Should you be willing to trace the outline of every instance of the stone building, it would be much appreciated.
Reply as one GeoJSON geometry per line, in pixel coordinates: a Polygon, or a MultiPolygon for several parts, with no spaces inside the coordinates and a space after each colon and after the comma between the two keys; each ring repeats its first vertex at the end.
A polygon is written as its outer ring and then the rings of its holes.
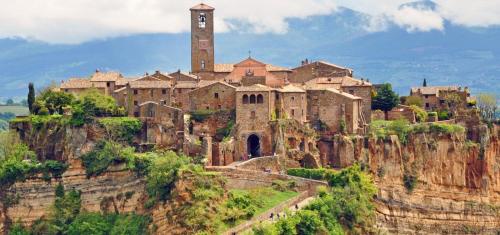
{"type": "Polygon", "coordinates": [[[152,101],[161,104],[166,105],[170,105],[170,91],[171,87],[169,82],[150,77],[146,77],[144,80],[135,80],[131,81],[124,87],[114,91],[113,96],[117,100],[118,105],[122,106],[126,108],[130,116],[140,117],[139,105],[143,103],[152,101]]]}
{"type": "Polygon", "coordinates": [[[90,89],[95,89],[103,93],[105,93],[106,87],[107,89],[106,84],[98,83],[93,83],[88,79],[71,78],[67,81],[63,81],[60,86],[60,91],[71,93],[75,95],[77,95],[90,89]]]}
{"type": "Polygon", "coordinates": [[[259,61],[250,57],[236,64],[232,65],[227,65],[229,73],[226,74],[222,79],[232,85],[239,86],[241,85],[246,86],[250,86],[255,84],[259,84],[266,85],[272,87],[282,87],[287,83],[288,75],[292,71],[288,69],[268,64],[259,61]]]}
{"type": "Polygon", "coordinates": [[[180,81],[175,84],[172,90],[172,106],[181,108],[184,112],[186,112],[190,111],[190,109],[189,92],[190,92],[198,88],[206,86],[214,83],[217,81],[203,80],[198,80],[194,81],[180,81]]]}
{"type": "Polygon", "coordinates": [[[248,157],[267,156],[272,155],[272,141],[270,132],[269,123],[273,110],[275,110],[274,103],[274,97],[271,93],[271,88],[260,84],[250,86],[238,87],[236,89],[236,111],[237,135],[235,136],[238,153],[241,153],[242,156],[237,156],[237,159],[247,159],[248,157]]]}
{"type": "Polygon", "coordinates": [[[156,102],[148,101],[140,104],[137,108],[139,116],[145,125],[146,133],[142,138],[143,143],[170,149],[178,149],[182,148],[184,125],[183,114],[182,110],[156,102]]]}
{"type": "Polygon", "coordinates": [[[288,78],[291,83],[298,83],[300,84],[319,77],[353,77],[353,72],[351,69],[342,67],[334,64],[323,61],[310,62],[306,59],[304,62],[303,60],[300,66],[291,70],[293,71],[288,78]]]}
{"type": "Polygon", "coordinates": [[[172,77],[175,82],[175,83],[180,82],[194,82],[198,81],[198,77],[192,74],[181,72],[183,71],[179,70],[173,73],[170,73],[169,76],[172,77]]]}
{"type": "Polygon", "coordinates": [[[333,88],[337,90],[342,91],[361,98],[362,102],[363,117],[368,125],[371,121],[371,116],[372,84],[367,81],[363,79],[358,79],[347,76],[342,77],[321,77],[315,78],[306,82],[304,87],[318,89],[333,88]]]}
{"type": "Polygon", "coordinates": [[[349,133],[362,133],[366,123],[362,114],[362,98],[331,88],[324,89],[322,88],[307,88],[307,97],[308,107],[307,111],[308,119],[313,127],[317,130],[329,133],[338,133],[342,131],[349,133]]]}
{"type": "Polygon", "coordinates": [[[459,106],[466,106],[467,102],[470,97],[470,93],[467,87],[463,89],[457,86],[429,86],[425,87],[413,87],[410,92],[410,96],[415,96],[421,98],[423,102],[425,110],[429,111],[445,109],[449,108],[446,101],[448,96],[455,95],[459,98],[460,102],[459,106]]]}
{"type": "Polygon", "coordinates": [[[296,120],[303,125],[307,120],[307,106],[306,91],[298,87],[292,85],[288,85],[280,89],[277,89],[275,93],[276,106],[276,110],[274,115],[279,118],[287,118],[296,120]]]}
{"type": "Polygon", "coordinates": [[[191,91],[188,93],[191,111],[202,110],[231,110],[235,108],[235,95],[236,87],[235,87],[223,82],[216,82],[209,85],[201,87],[191,91]]]}

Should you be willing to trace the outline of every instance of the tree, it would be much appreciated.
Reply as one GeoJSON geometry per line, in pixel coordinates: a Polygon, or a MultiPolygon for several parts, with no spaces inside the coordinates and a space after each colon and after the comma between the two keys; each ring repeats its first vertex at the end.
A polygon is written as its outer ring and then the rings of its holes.
{"type": "Polygon", "coordinates": [[[425,78],[424,77],[423,86],[423,87],[427,87],[427,82],[425,78]]]}
{"type": "Polygon", "coordinates": [[[11,98],[6,101],[6,105],[10,105],[9,106],[14,104],[13,98],[12,100],[11,98]]]}
{"type": "Polygon", "coordinates": [[[419,107],[423,107],[423,101],[421,97],[417,96],[408,96],[405,101],[404,104],[410,106],[414,105],[419,107]]]}
{"type": "Polygon", "coordinates": [[[392,89],[392,85],[388,83],[384,83],[378,90],[375,96],[373,97],[372,102],[372,110],[376,110],[379,109],[385,112],[385,117],[387,120],[387,112],[399,104],[399,97],[392,89]]]}
{"type": "Polygon", "coordinates": [[[28,105],[28,106],[30,113],[34,113],[33,110],[33,105],[35,101],[35,92],[34,85],[33,83],[29,83],[29,87],[28,85],[29,90],[27,99],[28,105]]]}
{"type": "Polygon", "coordinates": [[[480,93],[477,98],[477,106],[480,112],[482,118],[487,121],[492,121],[495,119],[495,115],[497,108],[496,95],[492,93],[480,93]]]}
{"type": "Polygon", "coordinates": [[[59,114],[63,114],[63,108],[72,104],[74,98],[73,94],[61,92],[56,92],[49,90],[47,90],[39,95],[37,99],[37,101],[39,100],[43,101],[44,105],[48,110],[50,114],[59,113],[59,114]]]}

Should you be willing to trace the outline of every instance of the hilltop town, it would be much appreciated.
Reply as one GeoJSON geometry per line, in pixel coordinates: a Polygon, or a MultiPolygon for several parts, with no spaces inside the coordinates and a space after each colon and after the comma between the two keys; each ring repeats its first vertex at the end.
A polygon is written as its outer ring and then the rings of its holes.
{"type": "Polygon", "coordinates": [[[10,164],[0,165],[0,196],[5,199],[0,202],[0,230],[6,233],[13,227],[20,230],[30,226],[48,232],[55,224],[59,232],[71,231],[78,215],[68,216],[64,222],[55,219],[71,199],[79,202],[77,213],[116,213],[115,221],[132,213],[151,216],[144,220],[141,229],[156,234],[194,234],[198,232],[233,234],[258,230],[264,221],[278,217],[275,230],[287,235],[278,215],[295,218],[292,228],[302,231],[303,221],[308,215],[321,220],[311,234],[360,234],[386,232],[397,234],[482,232],[493,233],[499,229],[500,165],[500,129],[494,117],[496,107],[479,107],[478,100],[466,86],[429,86],[425,80],[421,87],[414,87],[401,97],[392,91],[390,84],[373,84],[367,79],[357,77],[354,69],[323,61],[301,60],[294,69],[269,64],[250,56],[232,64],[217,64],[215,56],[214,8],[202,3],[191,8],[191,71],[151,72],[139,77],[125,77],[118,71],[96,71],[86,78],[70,78],[35,95],[32,83],[29,89],[30,116],[17,116],[9,125],[14,140],[6,144],[20,148],[4,152],[3,159],[14,159],[10,164]],[[271,194],[251,193],[244,197],[235,192],[263,187],[286,198],[266,208],[261,204],[240,206],[241,200],[264,199],[271,194]],[[54,201],[52,214],[46,211],[54,201]]]}

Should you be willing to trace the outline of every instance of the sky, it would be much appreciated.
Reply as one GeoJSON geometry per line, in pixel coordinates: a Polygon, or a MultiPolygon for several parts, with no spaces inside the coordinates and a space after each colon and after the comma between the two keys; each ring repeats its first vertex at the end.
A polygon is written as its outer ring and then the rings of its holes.
{"type": "MultiPolygon", "coordinates": [[[[500,0],[432,0],[432,4],[408,4],[413,1],[397,0],[207,0],[203,2],[216,8],[215,28],[218,33],[233,31],[256,33],[271,33],[282,34],[288,32],[287,18],[306,18],[310,16],[332,14],[344,7],[352,9],[366,14],[367,20],[363,28],[370,32],[384,31],[391,24],[411,32],[446,31],[446,23],[470,27],[488,27],[500,25],[500,0]]],[[[0,38],[17,37],[54,43],[75,44],[98,39],[144,33],[174,33],[189,32],[189,8],[201,2],[190,0],[25,0],[0,0],[0,38]]]]}

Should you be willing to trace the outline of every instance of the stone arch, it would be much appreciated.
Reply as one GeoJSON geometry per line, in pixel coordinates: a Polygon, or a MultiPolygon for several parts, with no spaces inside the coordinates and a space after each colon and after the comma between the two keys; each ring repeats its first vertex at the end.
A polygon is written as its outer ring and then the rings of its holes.
{"type": "Polygon", "coordinates": [[[257,103],[264,103],[264,99],[262,94],[258,94],[257,97],[257,103]]]}
{"type": "Polygon", "coordinates": [[[256,102],[256,97],[253,93],[251,96],[250,94],[250,104],[255,104],[256,102]]]}
{"type": "Polygon", "coordinates": [[[244,94],[242,98],[242,103],[244,104],[248,104],[249,103],[249,99],[248,95],[244,94]]]}
{"type": "Polygon", "coordinates": [[[249,136],[247,140],[247,155],[251,156],[249,157],[251,158],[256,157],[260,157],[261,155],[260,142],[260,138],[255,134],[253,134],[249,136]]]}

